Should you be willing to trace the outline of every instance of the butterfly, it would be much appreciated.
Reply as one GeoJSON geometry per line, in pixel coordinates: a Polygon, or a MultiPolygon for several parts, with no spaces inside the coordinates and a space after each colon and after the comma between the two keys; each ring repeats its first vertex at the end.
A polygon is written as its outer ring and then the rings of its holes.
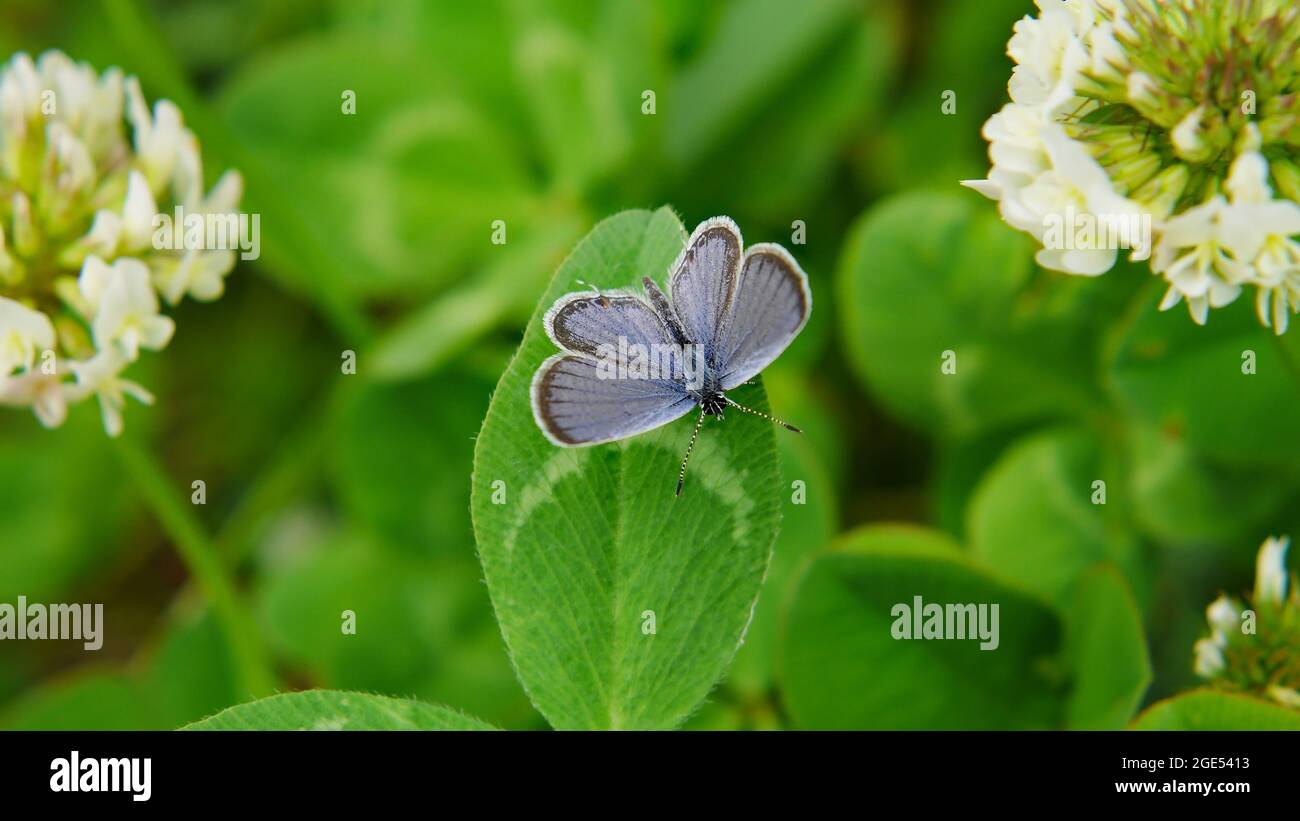
{"type": "Polygon", "coordinates": [[[545,333],[563,351],[543,361],[531,383],[531,403],[536,424],[553,444],[564,447],[588,446],[619,440],[663,426],[699,408],[699,414],[679,471],[676,496],[682,493],[686,468],[706,415],[722,417],[728,407],[763,417],[796,433],[800,429],[730,399],[725,392],[747,384],[784,351],[806,324],[813,305],[807,276],[789,252],[778,244],[760,243],[745,250],[738,226],[726,216],[701,222],[670,269],[669,298],[649,276],[643,277],[644,297],[628,291],[571,293],[559,298],[544,315],[545,333]]]}

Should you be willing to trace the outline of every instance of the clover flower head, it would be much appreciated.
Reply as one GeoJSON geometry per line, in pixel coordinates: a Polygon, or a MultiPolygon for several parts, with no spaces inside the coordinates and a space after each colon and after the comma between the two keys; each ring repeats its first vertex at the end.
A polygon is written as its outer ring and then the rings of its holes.
{"type": "Polygon", "coordinates": [[[201,215],[236,215],[243,184],[237,172],[228,172],[206,193],[199,145],[174,104],[162,99],[149,109],[137,80],[113,68],[102,73],[55,50],[34,59],[20,52],[0,68],[0,405],[31,407],[42,424],[53,428],[65,421],[68,405],[97,396],[109,435],[121,432],[125,396],[151,403],[151,394],[121,374],[146,351],[162,351],[175,333],[175,322],[161,312],[161,304],[174,305],[187,295],[204,301],[218,298],[235,260],[235,249],[186,246],[162,235],[159,218],[174,209],[201,215]]]}
{"type": "Polygon", "coordinates": [[[1243,602],[1223,594],[1206,609],[1210,635],[1197,641],[1194,648],[1196,674],[1222,689],[1262,695],[1288,707],[1300,708],[1300,594],[1289,581],[1285,560],[1289,539],[1268,538],[1257,554],[1255,591],[1243,602]]]}
{"type": "Polygon", "coordinates": [[[1287,550],[1289,546],[1289,539],[1269,538],[1262,546],[1257,556],[1254,601],[1277,605],[1281,605],[1286,597],[1288,582],[1285,560],[1287,550]]]}
{"type": "Polygon", "coordinates": [[[1111,270],[1121,249],[1165,279],[1164,310],[1185,302],[1194,321],[1204,325],[1211,308],[1223,307],[1253,288],[1259,321],[1280,335],[1300,305],[1300,52],[1300,8],[1288,0],[1035,0],[1040,14],[1016,22],[1007,50],[1015,65],[1008,87],[1010,100],[984,127],[992,166],[987,178],[963,183],[999,202],[1000,213],[1009,224],[1034,236],[1044,246],[1036,258],[1042,267],[1093,277],[1111,270]],[[1048,228],[1068,214],[1072,223],[1054,234],[1048,228]]]}

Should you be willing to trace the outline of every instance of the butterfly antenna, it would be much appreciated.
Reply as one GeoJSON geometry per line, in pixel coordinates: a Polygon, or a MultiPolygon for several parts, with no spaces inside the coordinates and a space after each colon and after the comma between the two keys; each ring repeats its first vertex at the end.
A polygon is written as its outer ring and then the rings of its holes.
{"type": "Polygon", "coordinates": [[[740,404],[726,397],[723,397],[727,404],[737,409],[763,418],[773,423],[781,426],[795,433],[803,433],[800,429],[764,412],[753,409],[740,404]]]}
{"type": "Polygon", "coordinates": [[[691,455],[695,445],[706,414],[702,409],[695,426],[685,455],[681,463],[678,482],[676,488],[675,496],[680,497],[683,487],[687,463],[691,455]]]}

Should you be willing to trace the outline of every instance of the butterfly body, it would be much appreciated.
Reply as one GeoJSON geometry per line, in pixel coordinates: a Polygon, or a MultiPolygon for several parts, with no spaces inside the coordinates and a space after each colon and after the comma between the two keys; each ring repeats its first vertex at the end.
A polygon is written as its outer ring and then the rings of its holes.
{"type": "MultiPolygon", "coordinates": [[[[732,401],[725,392],[748,383],[786,348],[807,321],[812,302],[806,275],[784,247],[762,243],[745,250],[738,227],[727,217],[709,219],[696,228],[669,273],[669,296],[648,276],[641,279],[646,296],[625,292],[572,293],[558,299],[543,318],[547,334],[563,352],[543,361],[532,382],[531,399],[536,424],[553,444],[566,447],[593,445],[629,437],[667,424],[698,408],[699,414],[687,453],[688,459],[706,415],[722,417],[728,407],[759,415],[795,431],[794,427],[732,401]]],[[[678,487],[679,494],[686,466],[684,459],[678,487]]]]}
{"type": "Polygon", "coordinates": [[[696,399],[701,410],[705,415],[714,415],[722,417],[728,401],[725,395],[722,392],[716,391],[699,394],[696,399]]]}

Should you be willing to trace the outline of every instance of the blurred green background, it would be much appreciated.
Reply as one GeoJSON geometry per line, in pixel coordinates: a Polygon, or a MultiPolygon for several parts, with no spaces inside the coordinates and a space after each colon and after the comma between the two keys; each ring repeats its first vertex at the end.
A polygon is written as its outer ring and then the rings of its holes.
{"type": "MultiPolygon", "coordinates": [[[[1138,706],[1193,686],[1191,649],[1213,596],[1250,587],[1254,551],[1267,533],[1300,533],[1300,342],[1274,340],[1256,326],[1244,299],[1197,329],[1182,313],[1158,314],[1149,271],[1125,264],[1096,281],[1036,270],[1028,242],[998,221],[995,206],[956,184],[988,170],[980,126],[1005,100],[1011,24],[1034,7],[1025,0],[484,1],[265,0],[68,3],[9,0],[0,14],[4,53],[61,48],[76,59],[137,74],[149,99],[173,98],[202,142],[209,177],[236,166],[248,181],[243,208],[262,214],[262,259],[237,266],[221,302],[182,304],[171,348],[135,366],[159,402],[128,409],[125,437],[159,457],[180,501],[197,478],[208,486],[197,521],[235,572],[252,639],[273,657],[278,687],[357,689],[446,703],[506,728],[545,727],[513,676],[480,574],[469,517],[469,475],[475,437],[491,392],[555,267],[597,220],[621,209],[672,204],[688,228],[716,213],[735,217],[748,240],[786,243],[811,275],[817,310],[797,343],[764,375],[775,411],[807,432],[779,439],[787,477],[808,483],[807,505],[790,505],[747,645],[689,727],[887,726],[893,719],[861,694],[884,680],[935,706],[914,721],[932,726],[1120,726],[1138,706]],[[815,557],[861,540],[942,541],[1037,609],[1046,647],[1012,647],[993,674],[954,667],[938,678],[891,666],[890,648],[852,641],[853,614],[807,606],[872,582],[815,557]],[[1087,665],[1131,664],[1106,708],[1086,713],[1058,691],[1078,684],[1080,635],[1092,636],[1087,665]],[[930,530],[847,535],[866,523],[911,522],[930,530]],[[340,634],[340,611],[361,613],[358,636],[340,634]],[[1243,378],[1239,352],[1257,350],[1260,373],[1243,378]],[[340,374],[342,351],[357,351],[358,376],[340,374]],[[942,351],[957,353],[959,374],[940,376],[942,351]],[[493,220],[506,221],[508,244],[490,244],[493,220]],[[340,113],[342,91],[356,91],[356,115],[340,113]],[[1107,504],[1091,504],[1095,479],[1107,481],[1107,504]],[[806,228],[806,245],[790,244],[796,220],[806,228]],[[955,91],[956,113],[940,110],[946,90],[955,91]]],[[[222,633],[90,404],[52,433],[18,410],[0,413],[0,599],[106,603],[105,648],[90,655],[73,642],[0,643],[0,728],[172,728],[248,699],[222,633]]],[[[880,600],[911,600],[906,584],[880,600]]]]}

